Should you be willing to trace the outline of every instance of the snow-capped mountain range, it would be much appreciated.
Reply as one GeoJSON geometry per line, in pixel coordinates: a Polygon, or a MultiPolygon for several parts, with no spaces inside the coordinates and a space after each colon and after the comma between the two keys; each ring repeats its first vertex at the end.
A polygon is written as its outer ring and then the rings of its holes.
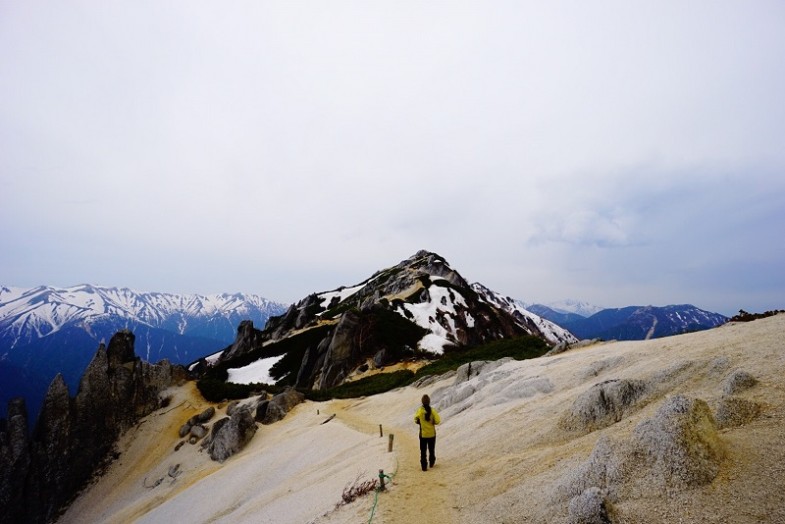
{"type": "Polygon", "coordinates": [[[690,303],[681,305],[653,306],[630,306],[622,308],[605,309],[589,317],[571,321],[562,325],[581,338],[599,338],[607,340],[641,340],[709,329],[725,323],[729,319],[721,314],[700,309],[690,303]]]}
{"type": "Polygon", "coordinates": [[[270,301],[260,296],[244,294],[184,295],[157,292],[141,293],[125,288],[101,287],[85,284],[66,288],[43,286],[32,288],[0,287],[0,336],[11,341],[6,347],[15,347],[55,333],[66,327],[77,325],[92,333],[92,326],[111,320],[122,319],[123,328],[138,324],[170,331],[178,334],[208,338],[229,342],[233,340],[239,320],[248,319],[263,323],[270,316],[280,314],[288,306],[270,301]]]}
{"type": "MultiPolygon", "coordinates": [[[[560,313],[571,313],[579,315],[583,317],[589,317],[606,308],[583,301],[572,299],[565,299],[559,301],[549,302],[544,305],[560,313]]],[[[524,308],[528,306],[523,303],[524,308]]]]}
{"type": "Polygon", "coordinates": [[[4,413],[8,398],[19,394],[27,399],[29,412],[36,413],[45,389],[57,373],[62,373],[70,389],[74,390],[79,378],[101,342],[108,341],[118,330],[129,329],[135,333],[137,351],[145,361],[156,362],[166,358],[173,363],[184,364],[225,347],[235,338],[237,327],[243,319],[264,325],[269,317],[283,313],[287,306],[255,295],[243,294],[186,295],[152,292],[138,292],[125,288],[103,287],[84,284],[65,288],[46,286],[31,288],[0,286],[0,385],[0,416],[4,413]]]}

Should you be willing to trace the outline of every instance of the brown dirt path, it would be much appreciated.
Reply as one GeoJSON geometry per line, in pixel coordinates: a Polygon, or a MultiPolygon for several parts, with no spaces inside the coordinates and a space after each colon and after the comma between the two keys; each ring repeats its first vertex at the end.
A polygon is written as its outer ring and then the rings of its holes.
{"type": "MultiPolygon", "coordinates": [[[[373,520],[373,524],[409,524],[415,522],[437,522],[441,524],[459,523],[455,500],[449,486],[449,478],[455,478],[458,466],[450,464],[438,462],[439,449],[437,444],[437,465],[426,472],[421,471],[419,461],[419,441],[416,431],[416,427],[412,422],[412,427],[401,427],[397,425],[384,426],[385,439],[390,434],[394,434],[394,451],[397,456],[397,468],[388,491],[380,494],[373,520]]],[[[358,405],[365,401],[345,400],[335,400],[329,406],[336,414],[336,420],[360,432],[378,435],[379,430],[378,417],[371,419],[364,409],[357,409],[358,405]]]]}

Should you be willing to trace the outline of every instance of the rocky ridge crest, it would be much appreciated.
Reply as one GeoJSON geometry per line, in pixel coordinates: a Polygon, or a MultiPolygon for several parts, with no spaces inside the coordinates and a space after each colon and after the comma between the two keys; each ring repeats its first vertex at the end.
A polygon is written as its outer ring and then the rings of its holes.
{"type": "Polygon", "coordinates": [[[285,314],[270,319],[263,331],[256,329],[248,322],[241,324],[235,342],[221,353],[218,363],[234,369],[258,360],[284,355],[282,362],[273,367],[274,379],[302,388],[323,389],[340,384],[355,370],[362,366],[383,367],[411,358],[418,352],[439,354],[452,348],[469,347],[500,339],[528,335],[540,337],[552,344],[578,341],[571,334],[538,317],[511,310],[508,304],[482,286],[471,285],[440,256],[429,251],[421,251],[392,267],[379,271],[358,285],[310,295],[290,307],[285,314]],[[551,328],[562,335],[553,337],[551,328]]]}

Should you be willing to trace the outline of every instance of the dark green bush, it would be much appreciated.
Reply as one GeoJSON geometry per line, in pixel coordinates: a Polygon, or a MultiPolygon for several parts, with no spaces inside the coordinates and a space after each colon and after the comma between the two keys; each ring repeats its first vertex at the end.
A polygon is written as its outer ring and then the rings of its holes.
{"type": "Polygon", "coordinates": [[[416,379],[429,375],[439,375],[458,368],[462,365],[474,361],[494,361],[502,358],[509,357],[519,360],[534,358],[544,355],[550,348],[542,339],[528,335],[520,337],[495,341],[469,349],[455,348],[448,349],[439,359],[419,369],[416,374],[416,379]]]}
{"type": "Polygon", "coordinates": [[[765,318],[776,315],[780,313],[785,313],[783,310],[779,310],[767,311],[763,313],[750,313],[741,309],[740,309],[738,314],[729,319],[730,322],[747,322],[759,319],[765,318]]]}
{"type": "Polygon", "coordinates": [[[260,388],[260,385],[250,385],[238,384],[207,378],[197,381],[197,387],[204,398],[209,401],[214,402],[219,402],[225,399],[229,400],[247,398],[251,392],[260,388]]]}
{"type": "Polygon", "coordinates": [[[385,392],[411,383],[415,374],[408,370],[401,370],[391,373],[381,373],[325,390],[310,390],[305,392],[307,398],[320,401],[335,398],[354,398],[373,395],[385,392]]]}

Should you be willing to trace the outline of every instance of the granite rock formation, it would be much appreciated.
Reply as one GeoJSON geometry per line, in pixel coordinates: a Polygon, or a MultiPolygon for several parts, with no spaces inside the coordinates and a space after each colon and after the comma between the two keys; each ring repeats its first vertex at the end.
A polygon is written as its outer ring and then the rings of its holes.
{"type": "Polygon", "coordinates": [[[48,389],[38,421],[31,435],[27,431],[28,421],[23,399],[15,400],[9,404],[9,418],[0,422],[0,502],[4,510],[0,515],[0,524],[24,522],[43,523],[53,521],[60,511],[90,479],[115,457],[114,444],[119,436],[139,419],[160,407],[163,401],[161,394],[166,388],[185,380],[186,370],[165,360],[155,365],[142,361],[134,353],[134,335],[129,331],[121,331],[113,336],[108,346],[101,345],[85,371],[75,398],[70,397],[63,377],[58,374],[48,389]]]}

